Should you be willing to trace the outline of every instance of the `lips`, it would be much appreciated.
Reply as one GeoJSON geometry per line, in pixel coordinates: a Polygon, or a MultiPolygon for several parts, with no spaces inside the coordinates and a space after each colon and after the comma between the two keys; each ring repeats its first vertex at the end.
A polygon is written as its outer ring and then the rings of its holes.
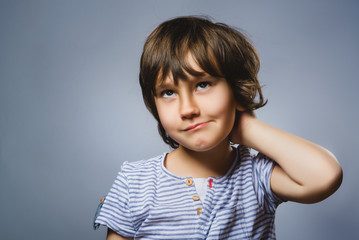
{"type": "Polygon", "coordinates": [[[201,123],[197,123],[189,126],[182,131],[192,131],[200,129],[205,127],[210,123],[208,122],[205,122],[201,123]]]}

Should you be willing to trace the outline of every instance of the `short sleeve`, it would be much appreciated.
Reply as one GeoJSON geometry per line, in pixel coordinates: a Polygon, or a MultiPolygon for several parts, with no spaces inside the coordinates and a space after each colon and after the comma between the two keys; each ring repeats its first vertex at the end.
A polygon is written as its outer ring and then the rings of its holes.
{"type": "Polygon", "coordinates": [[[127,180],[126,176],[121,172],[119,172],[116,179],[113,184],[109,192],[104,201],[98,216],[95,221],[95,224],[105,225],[106,226],[122,236],[127,237],[132,237],[136,234],[132,222],[132,216],[129,205],[129,194],[127,180]]]}
{"type": "Polygon", "coordinates": [[[274,213],[279,204],[283,202],[280,198],[275,195],[271,188],[270,180],[272,171],[276,163],[274,162],[266,156],[260,153],[258,153],[253,160],[253,180],[255,191],[257,195],[258,200],[261,206],[266,212],[270,213],[274,213]]]}

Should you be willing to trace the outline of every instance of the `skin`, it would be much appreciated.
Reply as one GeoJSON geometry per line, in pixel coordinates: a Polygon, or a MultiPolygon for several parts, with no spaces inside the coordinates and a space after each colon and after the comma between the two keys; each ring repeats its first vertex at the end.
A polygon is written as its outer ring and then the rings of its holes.
{"type": "MultiPolygon", "coordinates": [[[[271,174],[271,190],[283,200],[293,201],[303,203],[313,203],[318,202],[326,198],[336,191],[342,182],[342,170],[336,158],[327,150],[320,146],[269,125],[257,119],[251,114],[244,112],[242,107],[235,101],[231,90],[225,79],[214,78],[205,73],[199,77],[190,76],[185,80],[180,79],[176,85],[170,75],[156,86],[157,94],[155,101],[162,125],[168,134],[181,145],[178,148],[168,154],[165,160],[165,167],[174,174],[181,177],[190,176],[197,178],[207,178],[211,176],[219,177],[223,175],[229,168],[234,158],[234,154],[230,145],[230,141],[252,148],[268,156],[277,163],[271,174]],[[235,110],[243,111],[236,127],[234,129],[235,110]]],[[[109,229],[107,239],[113,240],[120,239],[131,239],[120,236],[109,229]]],[[[189,53],[188,61],[195,70],[202,71],[189,53]]]]}
{"type": "Polygon", "coordinates": [[[231,139],[235,142],[252,148],[266,155],[275,161],[277,164],[274,168],[271,175],[271,185],[272,191],[278,195],[281,199],[286,200],[303,203],[315,203],[323,200],[335,192],[341,184],[342,180],[342,169],[334,155],[327,150],[320,146],[311,142],[276,128],[265,123],[248,114],[243,113],[241,117],[240,122],[231,135],[231,139]]]}
{"type": "Polygon", "coordinates": [[[134,238],[130,238],[124,237],[118,234],[109,228],[108,229],[107,236],[107,240],[130,240],[134,238]]]}
{"type": "Polygon", "coordinates": [[[234,98],[231,88],[224,78],[217,78],[207,75],[196,63],[190,54],[188,61],[195,70],[203,72],[203,76],[193,76],[189,75],[185,80],[180,79],[176,85],[170,75],[162,82],[158,82],[156,86],[156,95],[155,102],[162,125],[166,131],[180,146],[176,149],[167,155],[165,162],[166,168],[176,175],[181,177],[188,176],[197,177],[220,176],[224,174],[231,164],[233,159],[232,148],[230,147],[228,137],[234,125],[235,111],[239,107],[234,98]]]}

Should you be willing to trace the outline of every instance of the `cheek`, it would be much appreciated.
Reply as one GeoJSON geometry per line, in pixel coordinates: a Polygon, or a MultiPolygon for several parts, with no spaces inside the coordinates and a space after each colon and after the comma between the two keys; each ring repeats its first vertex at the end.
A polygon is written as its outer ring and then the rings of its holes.
{"type": "Polygon", "coordinates": [[[212,107],[208,110],[212,115],[222,116],[227,115],[225,116],[231,115],[231,112],[235,111],[231,103],[228,101],[224,99],[222,99],[217,101],[216,101],[210,105],[212,107]]]}
{"type": "Polygon", "coordinates": [[[175,124],[174,118],[172,117],[176,115],[171,111],[171,108],[164,108],[160,105],[157,105],[157,109],[160,120],[161,123],[163,127],[167,132],[174,128],[175,124]]]}
{"type": "MultiPolygon", "coordinates": [[[[233,97],[228,97],[228,95],[218,94],[211,103],[206,106],[208,106],[207,111],[208,114],[214,117],[220,118],[227,122],[228,124],[232,122],[234,123],[236,107],[236,104],[233,97]]],[[[231,96],[230,93],[229,96],[231,96]]]]}
{"type": "Polygon", "coordinates": [[[163,127],[166,131],[167,132],[172,131],[170,130],[174,128],[173,120],[172,122],[171,119],[167,116],[165,116],[161,117],[160,115],[160,120],[163,127]]]}

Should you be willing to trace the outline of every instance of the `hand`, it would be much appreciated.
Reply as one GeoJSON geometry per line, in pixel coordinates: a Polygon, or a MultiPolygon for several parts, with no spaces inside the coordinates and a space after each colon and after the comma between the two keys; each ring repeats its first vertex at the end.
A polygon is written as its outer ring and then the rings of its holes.
{"type": "Polygon", "coordinates": [[[233,128],[229,136],[230,141],[236,144],[246,145],[245,142],[245,130],[247,130],[251,121],[256,118],[254,112],[250,112],[238,111],[239,114],[237,116],[237,123],[233,128]]]}

